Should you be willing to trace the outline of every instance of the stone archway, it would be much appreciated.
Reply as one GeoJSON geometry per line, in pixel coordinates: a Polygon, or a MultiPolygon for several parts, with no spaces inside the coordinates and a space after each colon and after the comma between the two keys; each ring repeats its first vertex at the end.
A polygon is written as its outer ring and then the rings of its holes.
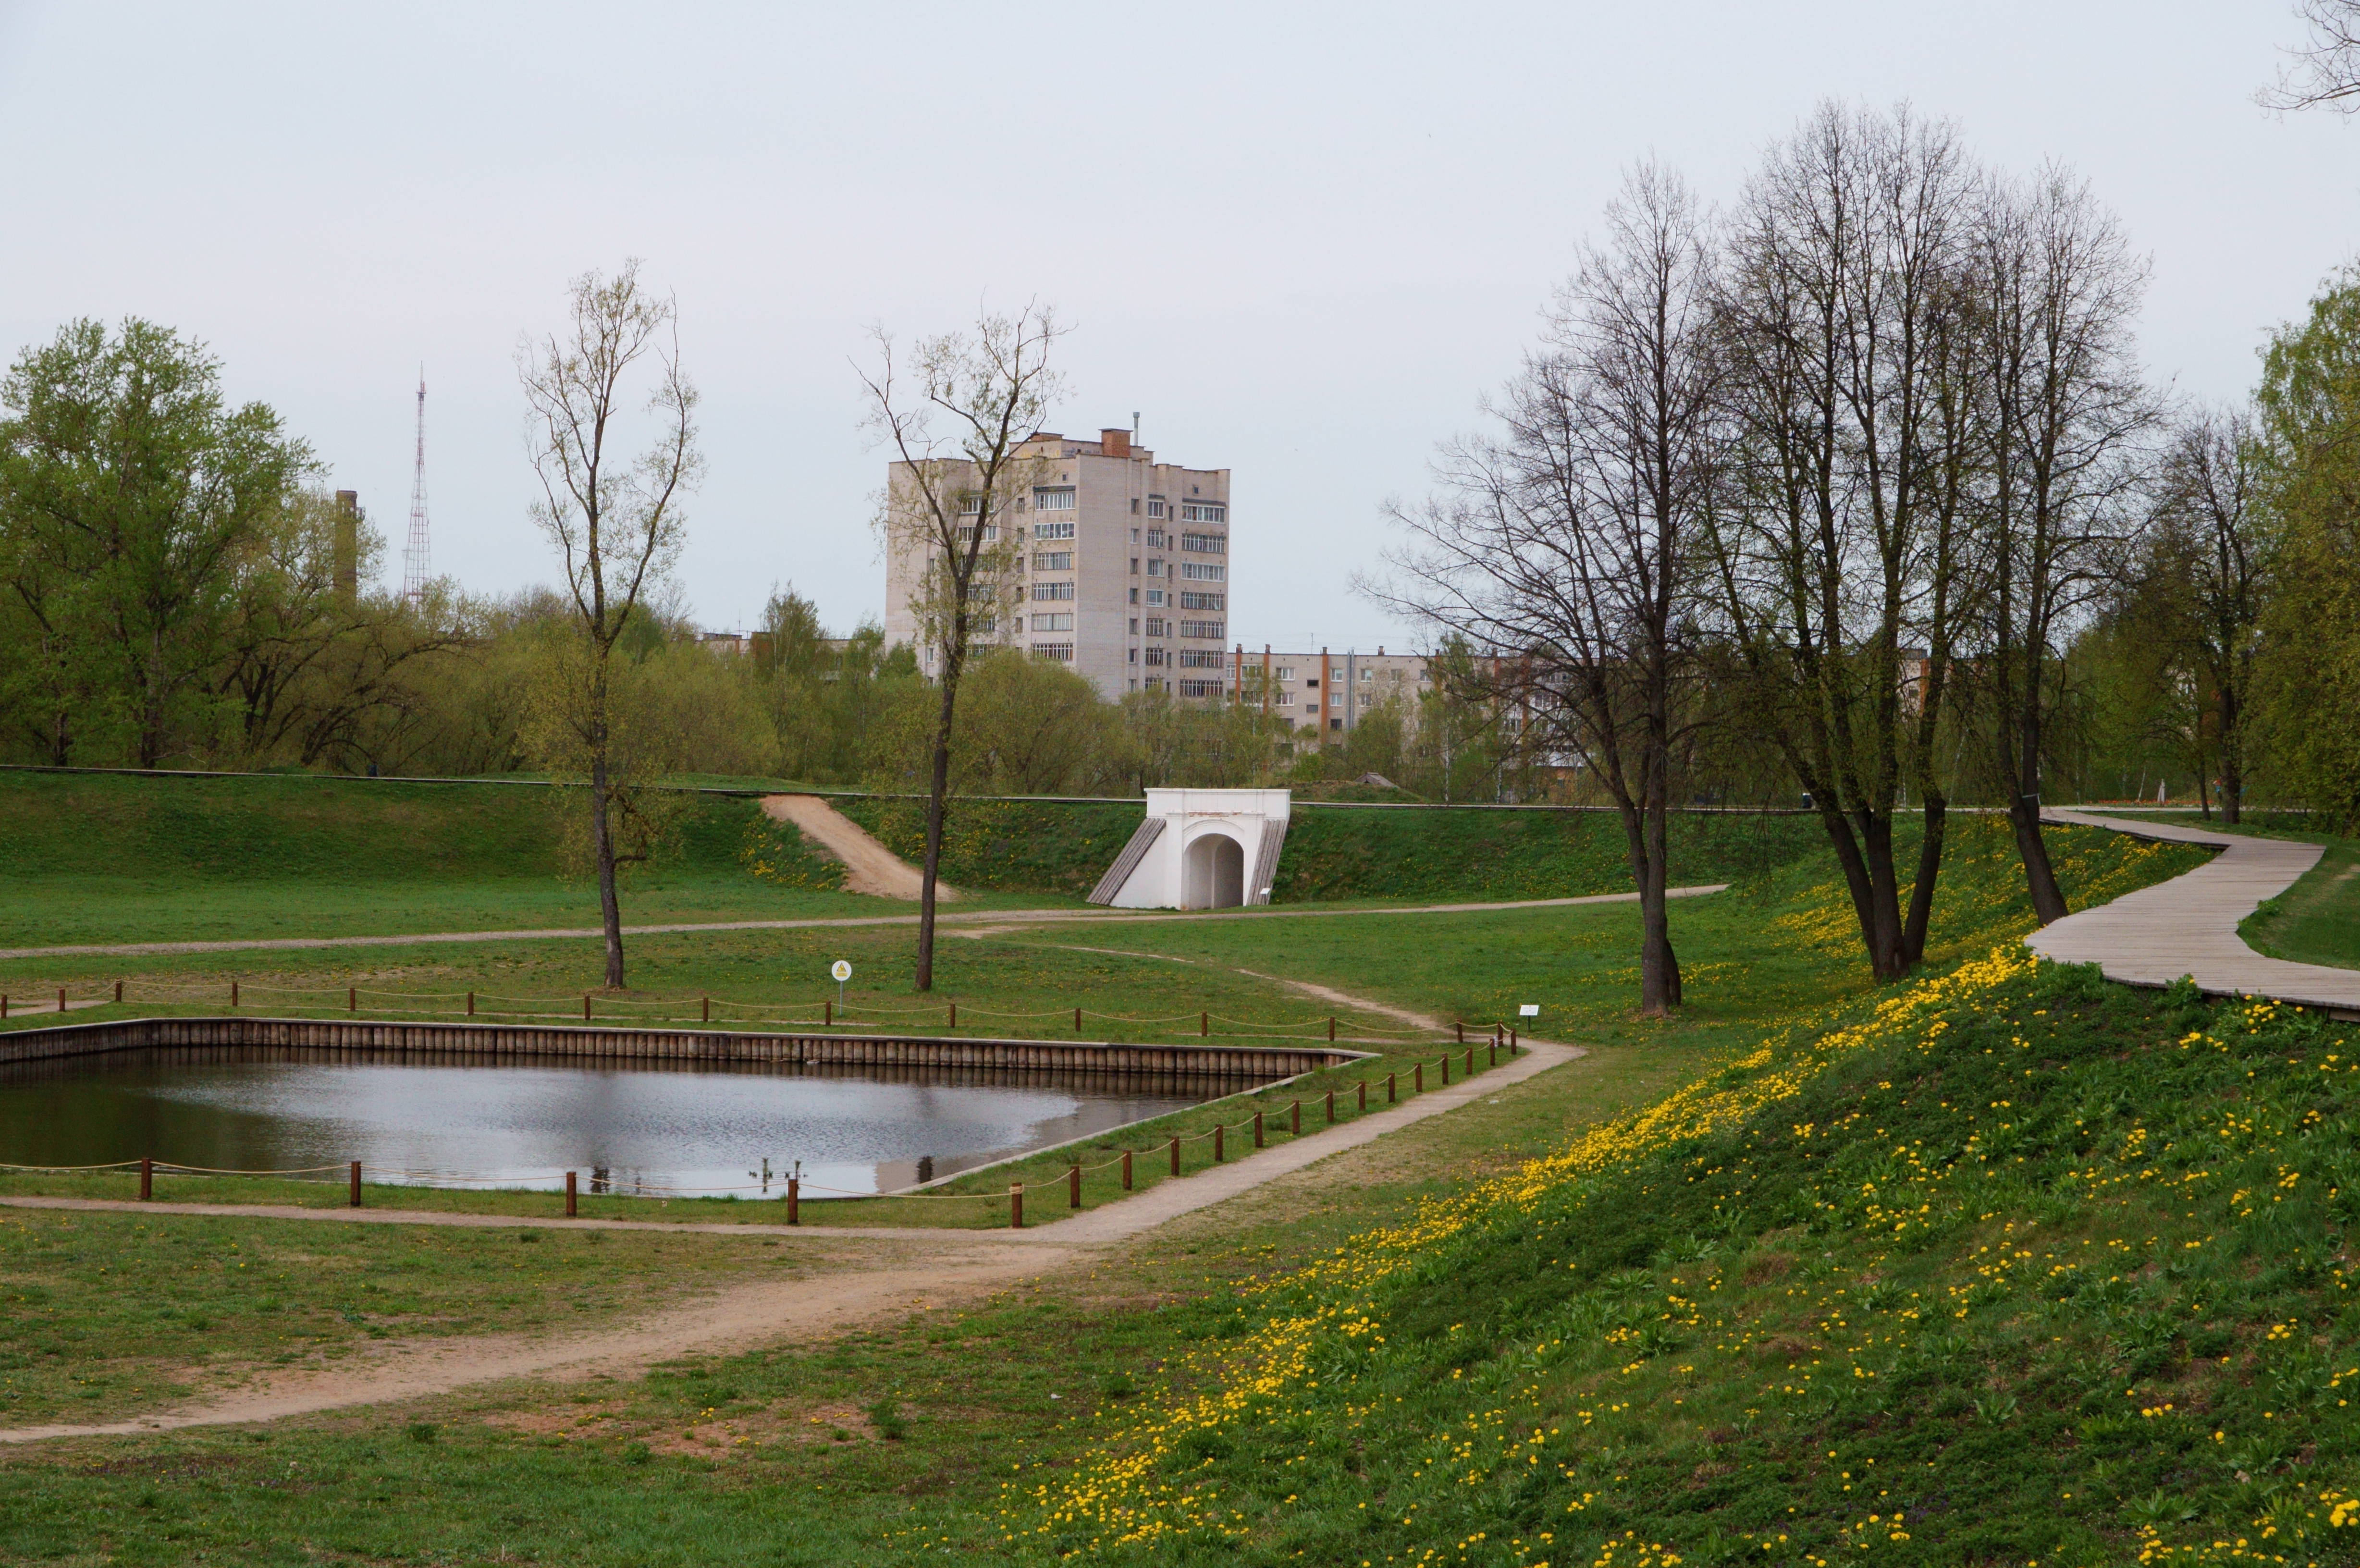
{"type": "Polygon", "coordinates": [[[1240,841],[1224,832],[1215,830],[1203,833],[1188,845],[1184,855],[1182,907],[1187,909],[1212,909],[1238,907],[1244,903],[1244,850],[1240,841]]]}

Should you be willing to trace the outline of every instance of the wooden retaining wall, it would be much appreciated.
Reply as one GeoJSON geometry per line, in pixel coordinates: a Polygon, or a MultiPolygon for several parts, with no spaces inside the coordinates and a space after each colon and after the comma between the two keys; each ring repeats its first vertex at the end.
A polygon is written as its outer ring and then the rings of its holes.
{"type": "Polygon", "coordinates": [[[1144,1044],[964,1038],[773,1034],[707,1029],[650,1029],[602,1027],[215,1017],[134,1019],[0,1032],[0,1065],[150,1048],[257,1046],[387,1051],[425,1051],[456,1056],[607,1061],[644,1060],[773,1065],[1039,1071],[1155,1076],[1184,1074],[1256,1082],[1278,1080],[1360,1059],[1366,1053],[1326,1048],[1144,1044]]]}

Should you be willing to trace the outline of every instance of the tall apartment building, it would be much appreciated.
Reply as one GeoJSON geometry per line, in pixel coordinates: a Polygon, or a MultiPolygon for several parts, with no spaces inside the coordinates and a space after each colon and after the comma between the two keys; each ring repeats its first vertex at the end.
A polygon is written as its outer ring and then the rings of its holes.
{"type": "MultiPolygon", "coordinates": [[[[1182,698],[1218,699],[1233,691],[1234,662],[1228,649],[1229,576],[1229,470],[1196,470],[1158,462],[1124,430],[1109,428],[1094,441],[1040,431],[1019,452],[1035,463],[1034,482],[999,526],[1014,529],[1015,577],[1003,608],[976,637],[979,646],[1011,646],[1073,667],[1110,701],[1128,691],[1164,689],[1182,698]]],[[[923,554],[913,549],[888,546],[887,639],[918,646],[923,668],[932,672],[936,653],[923,645],[912,602],[923,581],[923,554]]],[[[899,463],[889,466],[889,496],[905,493],[912,484],[899,463]]]]}

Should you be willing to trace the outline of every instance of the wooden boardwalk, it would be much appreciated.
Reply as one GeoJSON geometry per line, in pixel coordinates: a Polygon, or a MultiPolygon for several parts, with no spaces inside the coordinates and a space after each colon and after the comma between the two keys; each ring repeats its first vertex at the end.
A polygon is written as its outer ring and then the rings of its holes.
{"type": "Polygon", "coordinates": [[[2118,819],[2052,808],[2043,819],[2064,824],[2103,827],[2156,840],[2220,845],[2223,851],[2214,860],[2178,877],[2070,916],[2027,937],[2026,943],[2045,957],[2062,962],[2099,964],[2107,978],[2133,985],[2164,986],[2188,975],[2208,995],[2267,996],[2328,1011],[2339,1017],[2360,1018],[2360,970],[2281,961],[2257,953],[2238,937],[2237,927],[2262,901],[2284,891],[2313,866],[2324,851],[2318,845],[2248,836],[2205,826],[2118,819]]]}

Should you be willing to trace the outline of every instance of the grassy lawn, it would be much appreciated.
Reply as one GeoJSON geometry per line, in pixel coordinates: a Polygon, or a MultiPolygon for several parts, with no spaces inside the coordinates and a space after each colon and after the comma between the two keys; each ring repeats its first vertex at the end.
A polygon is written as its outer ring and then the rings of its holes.
{"type": "Polygon", "coordinates": [[[796,1278],[832,1265],[827,1256],[749,1237],[742,1243],[659,1234],[552,1228],[488,1233],[397,1225],[326,1226],[290,1220],[1,1209],[0,1222],[0,1425],[104,1420],[233,1385],[257,1370],[330,1364],[375,1341],[431,1339],[585,1327],[754,1272],[784,1269],[796,1278]]]}
{"type": "MultiPolygon", "coordinates": [[[[1628,909],[1165,926],[946,942],[964,976],[1100,977],[1108,997],[1254,983],[1232,970],[1305,978],[1450,1017],[1539,1001],[1543,1032],[1593,1054],[988,1301],[814,1345],[679,1361],[641,1378],[510,1388],[237,1430],[0,1450],[0,1559],[71,1564],[557,1562],[593,1564],[1047,1562],[1076,1550],[1119,1562],[1590,1563],[1611,1535],[1618,1563],[1834,1560],[1878,1514],[1876,1553],[1903,1561],[2045,1562],[2062,1530],[2088,1563],[2137,1555],[2132,1502],[2188,1492],[2213,1530],[2229,1480],[2183,1484],[2148,1454],[2159,1377],[2105,1358],[2155,1354],[2154,1314],[2175,1325],[2161,1370],[2194,1374],[2222,1326],[2246,1398],[2302,1417],[2284,1453],[2332,1437],[2333,1392],[2284,1404],[2264,1315],[2327,1333],[2308,1304],[2337,1289],[2333,1258],[2188,1274],[2212,1315],[2151,1290],[2183,1229],[2216,1233],[2283,1176],[2259,1172],[2282,1122],[2328,1144],[2313,1047],[2232,1034],[2230,1016],[2172,995],[2055,989],[2014,974],[1920,1000],[1871,986],[1852,959],[1827,866],[1805,864],[1675,912],[1694,1005],[1672,1025],[1632,1019],[1628,909]],[[2140,1177],[2147,1118],[2218,1177],[2199,1192],[2140,1177]],[[2032,1225],[2041,1251],[2072,1247],[2070,1307],[2034,1285],[2055,1276],[1991,1255],[2032,1225]],[[1905,1192],[1931,1213],[1925,1247],[1890,1236],[1905,1192]],[[2201,1026],[2227,1049],[2171,1054],[2171,1041],[2201,1026]],[[1906,1505],[1918,1546],[1888,1539],[1887,1515],[1906,1505]]],[[[1962,836],[1937,938],[1946,963],[2023,928],[2003,844],[1962,836]]],[[[2077,902],[2161,878],[2202,858],[2094,830],[2054,838],[2077,902]]],[[[553,1229],[536,1246],[502,1233],[455,1232],[453,1248],[507,1265],[512,1290],[563,1300],[581,1278],[557,1269],[553,1229]]],[[[327,1258],[365,1238],[313,1225],[290,1244],[327,1258]]],[[[9,1279],[52,1290],[62,1263],[9,1260],[9,1279]]],[[[286,1270],[282,1301],[336,1295],[286,1270]]],[[[2322,1204],[2333,1182],[2320,1174],[2290,1190],[2322,1204]]],[[[2200,1466],[2204,1431],[2172,1433],[2200,1466]]],[[[2269,1440],[2255,1410],[2234,1436],[2269,1440]]],[[[708,960],[679,953],[683,984],[708,960]]]]}

